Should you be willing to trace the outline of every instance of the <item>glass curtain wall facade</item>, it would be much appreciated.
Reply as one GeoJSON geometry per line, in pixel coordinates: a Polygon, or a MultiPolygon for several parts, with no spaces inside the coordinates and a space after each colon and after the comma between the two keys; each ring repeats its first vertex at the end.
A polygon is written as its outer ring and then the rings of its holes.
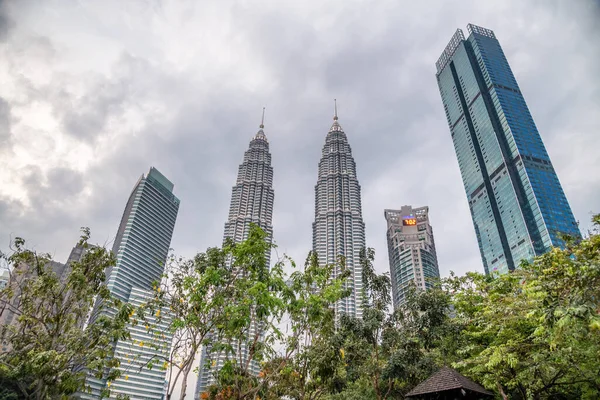
{"type": "Polygon", "coordinates": [[[521,260],[528,260],[547,251],[553,246],[563,245],[562,234],[580,236],[579,229],[558,178],[523,96],[502,49],[493,31],[469,23],[467,40],[461,30],[457,30],[436,64],[436,76],[470,208],[485,272],[489,274],[501,274],[517,268],[521,260]]]}
{"type": "Polygon", "coordinates": [[[433,280],[440,277],[432,227],[429,222],[429,211],[428,207],[413,208],[409,206],[402,206],[400,210],[385,210],[384,215],[387,222],[387,240],[394,309],[405,304],[407,290],[411,284],[420,289],[427,289],[433,286],[433,280]]]}
{"type": "MultiPolygon", "coordinates": [[[[152,289],[152,283],[161,279],[169,249],[180,203],[179,199],[172,193],[174,185],[155,168],[151,168],[146,176],[142,175],[136,184],[128,200],[113,247],[113,251],[117,259],[116,265],[107,272],[107,285],[113,296],[125,302],[139,303],[141,297],[148,296],[152,289]]],[[[132,400],[159,400],[163,398],[166,371],[156,367],[150,374],[146,369],[128,371],[127,377],[115,382],[111,390],[111,398],[121,394],[128,394],[132,400]]],[[[79,397],[83,399],[98,399],[102,389],[108,387],[107,382],[88,376],[87,382],[91,388],[91,393],[82,393],[79,397]]],[[[130,359],[144,353],[147,357],[158,352],[148,347],[134,349],[130,359]]],[[[131,348],[132,341],[119,341],[116,346],[116,353],[123,356],[125,349],[131,348]]],[[[139,326],[130,328],[133,340],[139,336],[139,326]]],[[[114,311],[105,309],[109,313],[114,311]]]]}
{"type": "MultiPolygon", "coordinates": [[[[315,221],[313,225],[313,249],[317,254],[320,265],[335,264],[341,255],[345,258],[346,267],[352,272],[345,286],[351,290],[351,295],[337,302],[335,306],[336,315],[342,313],[358,318],[362,317],[361,301],[362,297],[362,269],[359,262],[359,253],[365,246],[365,225],[362,218],[361,195],[360,187],[356,173],[356,167],[347,137],[339,123],[336,110],[333,123],[327,135],[318,168],[318,179],[315,189],[315,221]]],[[[334,272],[334,277],[341,273],[338,266],[334,272]]]]}
{"type": "MultiPolygon", "coordinates": [[[[272,217],[274,200],[273,181],[273,169],[271,165],[271,155],[269,151],[269,143],[263,130],[264,126],[262,122],[259,130],[250,142],[248,150],[244,154],[243,162],[239,167],[236,183],[232,190],[232,194],[228,219],[225,224],[224,238],[230,238],[235,242],[241,242],[247,239],[251,222],[257,225],[267,233],[266,240],[271,243],[273,234],[272,217]]],[[[230,354],[211,352],[210,347],[203,346],[200,359],[199,372],[194,398],[198,398],[202,393],[206,392],[209,386],[215,382],[215,373],[221,369],[228,358],[233,358],[230,354]]],[[[247,360],[249,356],[247,347],[245,343],[240,343],[241,353],[234,356],[238,360],[247,360]]],[[[250,372],[256,375],[260,372],[260,365],[254,361],[250,361],[250,372]]],[[[254,335],[260,328],[254,324],[248,333],[249,337],[254,335]]],[[[270,251],[266,254],[267,264],[270,264],[270,251]]]]}

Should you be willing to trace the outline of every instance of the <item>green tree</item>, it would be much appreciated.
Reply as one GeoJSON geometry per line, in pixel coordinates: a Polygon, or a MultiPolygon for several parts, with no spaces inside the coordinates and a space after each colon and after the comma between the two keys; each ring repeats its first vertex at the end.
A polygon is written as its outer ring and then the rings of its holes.
{"type": "Polygon", "coordinates": [[[339,300],[349,294],[349,290],[344,288],[344,283],[351,274],[344,266],[344,259],[339,260],[342,273],[333,279],[334,265],[319,266],[317,254],[312,252],[308,254],[303,271],[294,271],[289,280],[289,290],[285,293],[286,313],[289,319],[288,324],[289,334],[285,339],[282,353],[263,367],[262,376],[269,384],[270,397],[275,398],[282,396],[297,400],[313,400],[321,398],[335,385],[338,372],[343,363],[343,354],[329,341],[335,332],[335,318],[333,306],[339,300]]]}
{"type": "Polygon", "coordinates": [[[265,256],[274,246],[267,243],[265,233],[253,225],[247,241],[237,244],[229,242],[224,246],[225,264],[234,274],[229,291],[222,296],[222,317],[217,320],[204,343],[210,345],[212,353],[225,352],[229,358],[216,374],[217,382],[200,398],[224,399],[277,399],[283,396],[296,399],[317,399],[329,389],[335,376],[335,364],[341,359],[339,354],[330,344],[329,339],[335,329],[333,307],[336,301],[348,294],[343,284],[349,275],[348,270],[332,280],[333,266],[319,266],[316,254],[310,253],[302,271],[294,271],[287,280],[284,271],[284,265],[289,264],[295,270],[295,263],[285,255],[269,269],[265,256]],[[261,370],[257,376],[250,371],[251,362],[259,363],[261,370]],[[288,336],[281,331],[282,320],[286,317],[288,336]],[[249,351],[243,352],[239,346],[245,342],[249,351]]]}
{"type": "Polygon", "coordinates": [[[167,399],[171,398],[175,389],[181,386],[180,399],[185,399],[189,374],[195,366],[194,360],[202,345],[211,345],[211,334],[225,321],[227,304],[235,296],[234,283],[240,276],[242,270],[233,268],[229,260],[233,250],[231,241],[227,241],[223,248],[209,248],[206,252],[197,254],[193,259],[170,257],[164,272],[163,279],[154,285],[154,296],[143,308],[151,314],[155,315],[157,323],[168,317],[170,332],[173,336],[172,346],[166,357],[158,356],[150,360],[150,364],[155,365],[160,368],[168,369],[167,382],[168,380],[167,399]],[[166,309],[168,313],[159,313],[160,309],[166,309]]]}
{"type": "Polygon", "coordinates": [[[278,326],[285,311],[284,295],[289,289],[286,284],[283,268],[287,258],[279,259],[272,268],[268,265],[266,256],[275,246],[266,241],[266,233],[257,226],[252,224],[246,241],[237,244],[227,240],[223,248],[223,266],[227,275],[227,289],[209,311],[213,322],[211,331],[202,344],[208,345],[212,355],[224,354],[226,360],[222,368],[215,373],[216,383],[202,396],[223,399],[241,399],[263,397],[268,385],[265,380],[253,375],[251,371],[253,363],[260,364],[274,357],[275,352],[274,345],[284,337],[278,326]]]}
{"type": "Polygon", "coordinates": [[[86,370],[102,371],[98,373],[111,382],[118,376],[118,370],[111,368],[119,365],[119,360],[112,357],[117,340],[127,337],[126,323],[132,310],[130,306],[112,298],[105,284],[105,271],[116,263],[114,256],[104,248],[88,246],[89,230],[84,228],[79,244],[87,250],[81,261],[72,263],[66,276],[62,281],[51,268],[50,256],[27,249],[23,239],[15,239],[13,253],[0,255],[11,271],[10,284],[0,292],[0,305],[3,314],[14,314],[14,321],[0,326],[0,337],[7,350],[0,355],[0,380],[14,382],[24,397],[34,399],[63,398],[85,388],[86,370]],[[103,314],[83,329],[94,300],[100,299],[98,312],[109,306],[115,311],[111,316],[103,314]]]}
{"type": "Polygon", "coordinates": [[[0,377],[0,400],[20,400],[26,398],[21,391],[16,383],[15,384],[12,380],[8,380],[0,377]]]}
{"type": "Polygon", "coordinates": [[[391,283],[388,274],[377,274],[373,266],[375,254],[372,249],[366,249],[361,254],[361,264],[363,272],[363,319],[358,319],[343,315],[340,321],[340,327],[332,339],[345,357],[345,366],[344,373],[340,375],[340,386],[332,393],[331,398],[336,400],[360,398],[383,399],[400,398],[416,385],[425,379],[438,368],[452,361],[460,331],[449,316],[450,304],[450,296],[442,288],[438,281],[428,292],[410,286],[404,305],[390,313],[391,301],[391,283]]]}
{"type": "MultiPolygon", "coordinates": [[[[524,262],[517,271],[494,278],[472,273],[464,277],[452,277],[448,282],[457,316],[465,328],[463,337],[465,345],[461,355],[464,359],[455,365],[490,388],[499,390],[504,398],[535,399],[599,398],[600,391],[600,237],[596,231],[584,240],[567,239],[565,249],[555,248],[530,263],[524,262]]],[[[593,220],[597,229],[600,223],[600,216],[595,216],[593,220]]]]}

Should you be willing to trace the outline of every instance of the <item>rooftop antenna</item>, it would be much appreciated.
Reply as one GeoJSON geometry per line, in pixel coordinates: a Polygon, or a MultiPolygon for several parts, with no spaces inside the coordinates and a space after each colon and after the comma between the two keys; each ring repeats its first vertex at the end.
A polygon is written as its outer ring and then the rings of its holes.
{"type": "Polygon", "coordinates": [[[262,130],[264,127],[264,119],[265,111],[265,107],[263,107],[262,113],[262,117],[260,127],[262,130]]]}
{"type": "Polygon", "coordinates": [[[335,98],[334,101],[334,121],[337,121],[338,120],[337,109],[337,102],[335,98]]]}

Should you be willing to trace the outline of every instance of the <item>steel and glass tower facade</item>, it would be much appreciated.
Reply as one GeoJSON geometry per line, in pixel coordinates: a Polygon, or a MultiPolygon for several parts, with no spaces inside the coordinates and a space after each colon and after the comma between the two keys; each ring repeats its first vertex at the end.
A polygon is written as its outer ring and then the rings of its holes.
{"type": "Polygon", "coordinates": [[[427,289],[433,286],[433,280],[440,277],[432,228],[429,221],[429,210],[428,206],[415,208],[408,206],[402,206],[400,210],[394,210],[388,209],[383,212],[387,223],[387,240],[394,309],[406,303],[406,294],[411,284],[420,289],[427,289]]]}
{"type": "Polygon", "coordinates": [[[180,203],[179,199],[172,193],[174,185],[155,168],[151,168],[147,175],[140,177],[129,198],[121,221],[113,247],[113,252],[117,258],[116,266],[107,274],[108,287],[113,295],[124,301],[129,297],[130,289],[134,286],[151,291],[153,282],[160,279],[168,253],[180,203]]]}
{"type": "Polygon", "coordinates": [[[518,267],[521,260],[528,260],[547,251],[553,246],[562,246],[562,234],[580,236],[579,229],[550,159],[519,87],[500,45],[493,31],[470,24],[468,28],[469,35],[466,40],[461,29],[457,30],[436,64],[437,70],[436,76],[469,204],[486,274],[501,274],[518,267]]]}
{"type": "MultiPolygon", "coordinates": [[[[273,182],[273,169],[271,165],[271,155],[269,151],[269,143],[264,132],[264,109],[263,111],[263,120],[258,131],[250,142],[249,147],[244,154],[243,162],[239,165],[236,183],[232,190],[231,200],[228,219],[225,224],[224,239],[230,238],[235,242],[242,242],[248,238],[251,223],[258,225],[267,235],[266,240],[271,244],[273,235],[272,219],[274,199],[273,182]]],[[[208,387],[215,382],[215,373],[222,368],[226,360],[233,356],[223,353],[211,352],[211,348],[203,347],[200,359],[199,374],[194,399],[207,391],[208,387]]],[[[249,356],[247,347],[245,343],[241,343],[240,347],[243,354],[234,355],[237,360],[247,360],[249,356]]],[[[251,361],[250,366],[250,372],[256,375],[261,371],[258,363],[251,361]]],[[[249,337],[254,335],[259,327],[253,324],[248,333],[249,337]]],[[[266,256],[266,263],[270,264],[270,251],[266,256]]]]}
{"type": "MultiPolygon", "coordinates": [[[[180,201],[173,193],[173,184],[155,168],[151,168],[148,174],[139,178],[127,202],[113,247],[113,251],[117,259],[116,265],[107,272],[107,285],[112,295],[123,301],[138,305],[145,299],[151,297],[153,282],[160,280],[163,273],[179,208],[180,201]]],[[[158,352],[166,357],[170,347],[170,335],[165,331],[165,336],[153,334],[162,327],[156,326],[130,326],[131,340],[119,340],[116,345],[116,354],[122,361],[122,377],[110,385],[106,382],[89,376],[87,382],[92,390],[91,394],[85,393],[78,397],[86,399],[98,399],[101,389],[109,387],[115,397],[120,394],[129,395],[132,400],[153,399],[159,400],[163,398],[166,371],[161,368],[129,368],[133,365],[140,366],[158,352]],[[149,345],[151,340],[161,350],[157,350],[149,345]]],[[[105,308],[102,312],[115,312],[105,308]]],[[[169,320],[167,315],[163,322],[169,320]]]]}
{"type": "MultiPolygon", "coordinates": [[[[318,168],[318,179],[315,188],[315,221],[313,225],[313,249],[317,254],[320,265],[335,264],[341,256],[345,258],[345,266],[351,271],[351,275],[346,284],[351,291],[350,296],[339,301],[335,306],[336,315],[342,313],[358,318],[362,317],[362,269],[359,262],[360,251],[365,247],[365,225],[362,218],[361,191],[356,172],[356,167],[346,135],[338,121],[336,106],[333,123],[327,135],[318,168]]],[[[334,272],[334,277],[341,273],[339,265],[334,272]]]]}

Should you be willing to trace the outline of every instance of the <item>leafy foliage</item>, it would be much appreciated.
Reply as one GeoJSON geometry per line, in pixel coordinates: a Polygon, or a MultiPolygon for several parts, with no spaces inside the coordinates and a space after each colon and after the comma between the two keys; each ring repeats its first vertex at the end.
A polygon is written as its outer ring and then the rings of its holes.
{"type": "Polygon", "coordinates": [[[273,345],[277,340],[281,340],[283,336],[277,325],[281,320],[285,309],[284,294],[288,291],[283,270],[285,260],[278,260],[273,267],[268,266],[267,255],[274,246],[266,241],[266,233],[256,225],[251,225],[247,240],[236,244],[228,239],[223,249],[225,257],[224,267],[232,278],[228,282],[228,290],[219,301],[220,311],[213,327],[208,342],[211,355],[224,354],[226,359],[225,363],[215,376],[217,384],[206,394],[218,399],[235,398],[240,399],[249,398],[253,399],[266,391],[266,383],[251,373],[253,364],[260,364],[273,357],[274,353],[273,345]]]}
{"type": "Polygon", "coordinates": [[[26,248],[24,240],[19,238],[14,240],[14,251],[11,255],[2,254],[2,259],[10,266],[11,274],[9,285],[0,292],[0,306],[5,319],[9,315],[14,316],[13,321],[2,325],[0,331],[2,343],[8,349],[0,355],[0,379],[14,383],[26,398],[44,399],[70,395],[85,388],[86,370],[100,371],[99,375],[110,381],[115,379],[119,373],[109,369],[119,365],[119,360],[113,357],[115,341],[128,336],[126,325],[132,307],[113,298],[104,284],[106,270],[115,264],[114,256],[104,248],[88,246],[89,230],[83,228],[83,234],[79,243],[86,251],[80,262],[72,262],[65,277],[61,279],[52,268],[50,255],[40,254],[26,248]],[[97,311],[109,308],[114,311],[109,314],[103,313],[84,328],[90,310],[96,299],[99,299],[97,311]]]}
{"type": "Polygon", "coordinates": [[[441,289],[440,285],[426,292],[420,291],[413,287],[409,291],[405,305],[391,313],[387,312],[391,306],[391,283],[388,274],[377,275],[373,266],[375,252],[371,249],[366,249],[361,254],[361,264],[363,272],[363,318],[359,319],[346,316],[341,317],[339,328],[332,340],[338,344],[340,352],[345,355],[344,369],[340,376],[340,385],[331,399],[343,399],[364,398],[379,399],[400,398],[417,384],[426,378],[440,366],[449,361],[448,351],[442,350],[441,346],[452,342],[449,338],[457,335],[459,331],[448,316],[450,296],[441,289]]]}
{"type": "MultiPolygon", "coordinates": [[[[524,262],[517,271],[494,278],[472,273],[464,277],[453,277],[446,282],[453,294],[457,318],[465,327],[463,335],[465,346],[459,353],[463,360],[455,365],[489,387],[497,389],[505,396],[524,399],[561,398],[598,398],[600,390],[600,238],[596,231],[584,240],[567,239],[565,249],[554,248],[531,263],[524,262]]],[[[596,228],[600,223],[600,216],[594,216],[596,228]]]]}
{"type": "Polygon", "coordinates": [[[264,234],[259,228],[252,228],[247,241],[231,246],[232,268],[242,270],[233,284],[235,295],[227,305],[225,323],[217,326],[219,340],[213,344],[214,348],[227,351],[238,356],[238,361],[231,357],[219,372],[217,384],[207,393],[208,397],[217,399],[274,398],[283,395],[299,399],[312,399],[325,391],[333,375],[330,369],[332,359],[325,346],[329,344],[324,340],[334,332],[334,318],[332,306],[336,301],[347,295],[344,284],[349,272],[343,273],[335,279],[330,278],[335,266],[320,267],[315,253],[309,254],[303,271],[294,271],[286,282],[283,267],[286,261],[295,269],[295,263],[285,256],[271,268],[266,264],[265,254],[270,248],[264,248],[264,234]],[[248,343],[249,351],[245,360],[239,359],[240,343],[248,343]],[[289,336],[284,335],[279,326],[284,316],[288,317],[289,336]],[[251,360],[262,366],[258,376],[254,376],[249,369],[251,360]],[[237,345],[238,349],[232,348],[231,344],[237,345]]]}
{"type": "Polygon", "coordinates": [[[263,369],[263,376],[269,383],[271,397],[286,396],[292,399],[316,399],[335,387],[339,367],[342,365],[344,356],[330,341],[335,332],[335,318],[333,306],[339,300],[348,295],[348,290],[343,287],[350,273],[344,266],[344,259],[339,260],[341,273],[335,278],[331,278],[336,265],[319,266],[317,254],[312,252],[308,255],[303,271],[294,271],[289,281],[289,289],[285,294],[286,312],[289,317],[289,335],[284,341],[282,354],[265,365],[263,369]]]}
{"type": "Polygon", "coordinates": [[[204,253],[197,254],[193,259],[188,260],[171,256],[165,270],[162,281],[154,283],[154,297],[143,307],[149,312],[155,315],[157,323],[170,317],[169,326],[170,332],[173,336],[173,344],[166,359],[152,360],[158,362],[164,369],[168,369],[168,381],[167,398],[171,398],[175,389],[181,385],[180,399],[185,398],[188,377],[194,366],[194,359],[203,344],[207,345],[211,344],[211,333],[224,324],[227,317],[226,309],[230,299],[235,297],[234,283],[242,271],[234,269],[229,261],[232,254],[232,242],[227,242],[223,249],[217,248],[210,248],[204,253]],[[168,309],[168,314],[160,313],[160,309],[168,309]]]}

